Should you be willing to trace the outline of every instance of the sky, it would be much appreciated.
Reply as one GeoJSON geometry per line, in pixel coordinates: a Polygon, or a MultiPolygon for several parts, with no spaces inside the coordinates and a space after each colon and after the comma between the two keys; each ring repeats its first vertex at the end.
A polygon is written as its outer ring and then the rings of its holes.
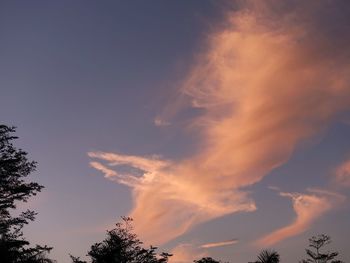
{"type": "Polygon", "coordinates": [[[37,219],[25,227],[25,234],[31,242],[53,246],[50,256],[62,263],[70,263],[69,254],[84,257],[92,244],[104,240],[107,229],[112,229],[121,216],[131,216],[134,220],[134,230],[145,244],[158,246],[159,250],[174,253],[171,263],[185,263],[206,256],[233,262],[252,262],[263,248],[272,248],[280,252],[282,262],[291,263],[303,259],[310,236],[325,233],[332,237],[331,249],[337,249],[345,262],[350,260],[348,245],[350,214],[350,4],[347,0],[296,1],[215,1],[211,0],[147,1],[5,1],[0,1],[0,122],[17,127],[17,146],[28,152],[31,159],[38,162],[37,171],[29,178],[45,186],[44,191],[20,208],[30,208],[38,212],[37,219]]]}

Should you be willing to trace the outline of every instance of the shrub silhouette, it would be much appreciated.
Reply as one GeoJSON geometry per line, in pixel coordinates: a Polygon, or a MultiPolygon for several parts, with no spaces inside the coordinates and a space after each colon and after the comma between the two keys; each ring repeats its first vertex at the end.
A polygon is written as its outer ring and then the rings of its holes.
{"type": "MultiPolygon", "coordinates": [[[[132,219],[129,217],[122,217],[122,221],[116,224],[116,228],[107,232],[107,238],[101,242],[93,245],[87,255],[91,260],[92,263],[166,263],[171,255],[167,253],[162,253],[157,256],[156,250],[157,248],[152,246],[149,248],[142,247],[142,243],[132,231],[132,219]]],[[[72,262],[77,263],[87,263],[83,261],[78,257],[71,256],[72,262]]]]}

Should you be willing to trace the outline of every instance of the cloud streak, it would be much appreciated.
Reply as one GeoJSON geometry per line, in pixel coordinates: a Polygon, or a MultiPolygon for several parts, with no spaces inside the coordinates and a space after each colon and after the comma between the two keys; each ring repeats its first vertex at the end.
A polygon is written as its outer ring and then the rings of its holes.
{"type": "MultiPolygon", "coordinates": [[[[181,88],[181,93],[191,101],[191,106],[200,110],[201,114],[190,121],[193,131],[199,134],[200,142],[196,154],[175,162],[163,160],[158,156],[142,157],[100,152],[92,152],[88,155],[95,160],[90,164],[108,177],[132,187],[134,204],[130,215],[135,219],[135,230],[143,239],[154,244],[164,243],[184,233],[194,225],[228,214],[240,211],[254,211],[256,207],[246,188],[261,181],[270,171],[286,162],[298,144],[324,130],[339,113],[350,109],[350,62],[350,42],[340,25],[336,30],[329,26],[320,27],[317,15],[328,9],[317,2],[285,7],[281,4],[254,1],[242,7],[240,11],[227,14],[226,26],[212,33],[208,40],[206,51],[199,55],[181,88]],[[122,169],[128,166],[127,172],[122,169]]],[[[323,203],[323,209],[313,211],[320,215],[329,209],[327,199],[314,195],[292,195],[294,207],[298,216],[295,229],[303,229],[311,220],[305,212],[305,203],[314,208],[323,203]]],[[[165,110],[166,115],[156,117],[156,125],[168,124],[169,110],[165,110]]],[[[288,236],[291,228],[279,231],[279,235],[288,236]]],[[[276,242],[275,236],[266,242],[276,242]]],[[[326,18],[331,19],[333,14],[326,18]]]]}
{"type": "Polygon", "coordinates": [[[226,246],[236,244],[238,243],[238,240],[236,239],[232,239],[232,240],[217,242],[207,243],[200,246],[202,248],[212,248],[226,246]]]}
{"type": "Polygon", "coordinates": [[[302,233],[309,228],[311,224],[315,222],[316,220],[327,212],[332,209],[341,202],[345,200],[345,197],[339,194],[319,189],[308,189],[309,194],[279,192],[282,197],[288,197],[292,199],[293,207],[296,214],[296,217],[291,224],[276,230],[257,241],[255,244],[260,247],[267,247],[271,246],[288,238],[298,235],[302,233]]]}
{"type": "Polygon", "coordinates": [[[169,263],[185,263],[192,262],[195,260],[197,260],[208,256],[208,253],[204,250],[195,246],[192,244],[180,244],[174,248],[170,253],[174,255],[169,259],[169,263]]]}
{"type": "Polygon", "coordinates": [[[151,240],[156,244],[164,242],[183,233],[190,228],[193,224],[201,222],[205,220],[236,211],[249,211],[255,209],[254,203],[239,203],[246,197],[245,193],[234,192],[230,190],[222,191],[218,191],[210,185],[208,185],[198,182],[198,178],[190,166],[177,164],[167,161],[163,161],[154,157],[150,158],[130,156],[99,152],[91,152],[88,156],[107,162],[108,167],[99,162],[94,161],[89,164],[104,173],[107,178],[129,186],[133,188],[133,194],[135,202],[135,206],[131,214],[134,219],[136,232],[143,236],[145,240],[151,240]],[[138,170],[130,169],[126,171],[118,171],[125,165],[138,170]],[[153,224],[157,224],[157,228],[152,228],[153,224]],[[149,208],[144,207],[146,201],[149,208]]]}

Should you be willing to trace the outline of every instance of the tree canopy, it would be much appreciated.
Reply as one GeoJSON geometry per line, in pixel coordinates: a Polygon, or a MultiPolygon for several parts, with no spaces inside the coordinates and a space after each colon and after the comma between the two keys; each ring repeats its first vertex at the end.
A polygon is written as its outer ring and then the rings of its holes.
{"type": "Polygon", "coordinates": [[[322,252],[321,249],[322,249],[327,245],[331,243],[331,239],[330,236],[323,234],[320,235],[314,236],[309,239],[309,247],[312,249],[306,249],[306,252],[308,256],[308,258],[301,261],[303,263],[325,263],[329,262],[334,263],[342,263],[342,261],[335,258],[337,257],[339,253],[337,252],[322,252]]]}
{"type": "Polygon", "coordinates": [[[44,187],[34,182],[26,182],[26,177],[34,171],[36,167],[36,162],[27,160],[27,153],[20,149],[17,149],[11,142],[18,138],[13,135],[15,128],[4,125],[0,125],[0,253],[2,262],[14,263],[17,262],[29,263],[40,262],[53,262],[45,256],[52,248],[44,246],[29,247],[30,243],[24,238],[22,230],[23,226],[34,220],[36,213],[30,210],[25,211],[14,217],[11,212],[15,209],[18,202],[27,202],[29,198],[35,195],[44,187]]]}
{"type": "MultiPolygon", "coordinates": [[[[156,251],[157,248],[152,246],[149,248],[142,247],[142,243],[132,231],[132,219],[128,217],[122,217],[122,221],[117,223],[116,226],[113,230],[107,231],[107,238],[101,242],[93,244],[87,255],[90,259],[92,263],[166,263],[171,254],[165,253],[157,254],[156,251]]],[[[72,261],[75,263],[86,263],[77,257],[71,256],[72,261]]]]}
{"type": "Polygon", "coordinates": [[[195,260],[194,263],[221,263],[221,261],[218,261],[214,259],[211,257],[205,257],[199,260],[195,260]]]}

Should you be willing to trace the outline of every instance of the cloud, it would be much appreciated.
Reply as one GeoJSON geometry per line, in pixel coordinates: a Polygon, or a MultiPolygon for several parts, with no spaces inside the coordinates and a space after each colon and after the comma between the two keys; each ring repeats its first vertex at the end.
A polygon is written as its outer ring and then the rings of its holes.
{"type": "Polygon", "coordinates": [[[90,166],[96,169],[97,170],[101,171],[105,176],[105,178],[110,178],[118,175],[117,174],[115,171],[114,171],[110,169],[98,162],[90,162],[90,166]]]}
{"type": "Polygon", "coordinates": [[[350,160],[348,160],[343,163],[336,169],[335,178],[336,183],[344,187],[350,187],[350,160]]]}
{"type": "Polygon", "coordinates": [[[236,239],[232,239],[232,240],[217,242],[207,243],[200,246],[202,248],[212,248],[226,246],[236,244],[238,243],[238,240],[236,239]]]}
{"type": "MultiPolygon", "coordinates": [[[[234,212],[256,210],[255,204],[246,188],[262,180],[271,170],[287,162],[297,145],[310,138],[326,128],[340,113],[350,109],[350,44],[347,27],[341,24],[346,8],[332,6],[328,9],[327,2],[312,2],[297,1],[293,4],[284,4],[279,1],[249,1],[238,12],[228,12],[225,27],[220,28],[209,36],[205,50],[197,59],[180,89],[181,97],[186,97],[199,112],[195,118],[190,120],[192,131],[198,134],[199,141],[197,153],[177,161],[162,160],[158,155],[151,158],[108,153],[89,153],[90,157],[95,159],[93,166],[106,174],[109,178],[132,187],[134,202],[130,215],[135,219],[135,230],[142,239],[157,245],[168,241],[184,233],[197,224],[234,212]],[[116,174],[102,168],[102,162],[116,170],[116,174]],[[130,170],[122,171],[127,165],[130,170]]],[[[315,195],[299,195],[293,197],[294,206],[298,216],[297,229],[303,229],[311,219],[304,213],[305,203],[314,209],[314,213],[320,215],[328,209],[326,198],[315,195]],[[323,202],[322,210],[317,210],[317,205],[323,202]]],[[[177,110],[165,110],[165,114],[158,117],[165,124],[177,110]]],[[[286,229],[281,232],[287,237],[290,230],[286,229]]],[[[182,107],[184,103],[176,103],[182,107]]],[[[178,108],[170,105],[171,109],[178,108]]]]}
{"type": "Polygon", "coordinates": [[[124,155],[112,153],[98,152],[90,152],[89,151],[88,156],[92,158],[96,158],[104,160],[109,161],[111,166],[124,165],[130,165],[135,168],[142,170],[158,170],[164,167],[169,165],[169,161],[160,160],[159,156],[155,155],[154,155],[149,158],[145,158],[137,156],[128,155],[124,155]]]}
{"type": "Polygon", "coordinates": [[[191,244],[181,244],[177,246],[170,253],[174,255],[170,258],[169,263],[185,263],[192,262],[196,260],[209,256],[207,252],[191,244]]]}
{"type": "Polygon", "coordinates": [[[262,238],[258,240],[255,244],[260,247],[268,247],[282,241],[286,239],[300,234],[307,230],[316,220],[327,212],[332,209],[341,202],[345,200],[345,197],[337,193],[334,193],[326,190],[318,189],[313,189],[308,189],[309,194],[294,193],[290,193],[280,192],[281,197],[282,196],[291,198],[293,203],[293,208],[296,214],[296,217],[291,224],[276,230],[262,238]]]}
{"type": "Polygon", "coordinates": [[[255,209],[254,203],[242,202],[245,198],[246,194],[238,191],[226,190],[219,191],[211,185],[204,182],[205,178],[202,178],[203,182],[198,181],[196,171],[191,171],[192,166],[183,165],[161,160],[155,157],[149,158],[123,155],[99,152],[90,152],[89,156],[103,161],[107,161],[107,165],[114,168],[114,173],[104,165],[94,161],[89,164],[106,174],[107,178],[132,187],[134,196],[135,205],[130,217],[134,218],[135,228],[135,232],[140,234],[144,240],[152,241],[151,243],[160,244],[187,231],[194,224],[222,215],[237,211],[249,211],[255,209]],[[137,170],[119,171],[123,165],[127,165],[132,168],[137,168],[137,170]],[[153,227],[155,223],[158,227],[153,227]],[[147,207],[144,206],[147,201],[147,207]]]}
{"type": "Polygon", "coordinates": [[[167,122],[157,117],[157,118],[154,119],[154,124],[157,126],[168,126],[172,124],[169,122],[167,122]]]}
{"type": "Polygon", "coordinates": [[[185,263],[192,262],[195,260],[201,259],[201,258],[210,256],[206,249],[211,248],[232,245],[238,243],[238,239],[233,239],[226,241],[209,243],[198,246],[189,243],[185,244],[180,244],[173,248],[171,252],[173,255],[170,259],[169,263],[185,263]]]}

